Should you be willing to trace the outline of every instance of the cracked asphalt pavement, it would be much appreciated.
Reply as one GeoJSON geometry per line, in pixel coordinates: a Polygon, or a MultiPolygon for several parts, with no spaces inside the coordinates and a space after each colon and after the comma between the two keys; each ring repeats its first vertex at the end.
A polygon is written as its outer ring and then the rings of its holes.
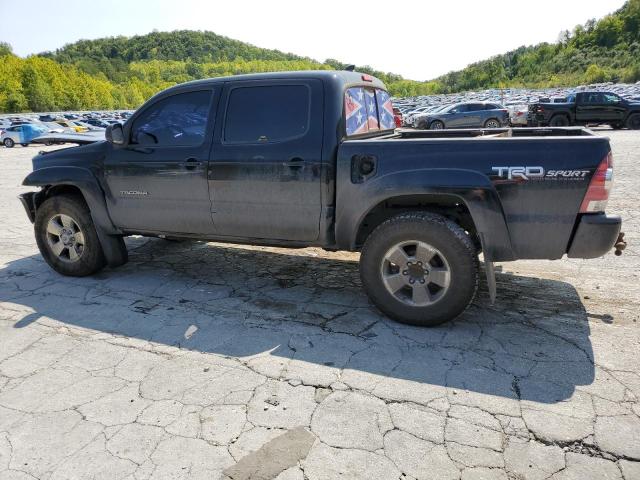
{"type": "Polygon", "coordinates": [[[61,277],[48,268],[37,251],[31,226],[16,197],[38,147],[0,150],[0,479],[272,479],[284,480],[357,479],[640,479],[640,371],[639,192],[640,136],[636,131],[599,131],[612,138],[616,180],[608,211],[622,215],[629,245],[622,258],[610,254],[597,260],[523,261],[498,265],[498,300],[492,307],[484,285],[472,307],[456,321],[433,330],[404,326],[388,320],[369,304],[358,279],[357,255],[310,249],[295,250],[138,238],[127,239],[131,262],[123,267],[80,279],[61,277]]]}

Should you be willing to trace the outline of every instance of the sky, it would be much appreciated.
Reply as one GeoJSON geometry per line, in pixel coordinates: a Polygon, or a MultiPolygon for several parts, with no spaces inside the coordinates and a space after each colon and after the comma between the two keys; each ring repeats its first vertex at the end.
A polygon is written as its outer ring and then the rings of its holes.
{"type": "MultiPolygon", "coordinates": [[[[145,34],[154,30],[165,31],[180,29],[207,30],[265,48],[273,48],[322,61],[328,58],[400,74],[409,79],[428,80],[486,58],[525,45],[556,41],[561,31],[614,11],[624,4],[624,0],[538,0],[534,2],[519,0],[422,0],[349,2],[333,0],[308,1],[300,0],[236,0],[220,2],[211,0],[64,0],[59,2],[29,0],[29,11],[0,21],[0,40],[11,44],[15,53],[21,56],[52,50],[81,39],[92,39],[108,36],[145,34]]],[[[22,0],[0,0],[0,11],[13,11],[22,0]]]]}

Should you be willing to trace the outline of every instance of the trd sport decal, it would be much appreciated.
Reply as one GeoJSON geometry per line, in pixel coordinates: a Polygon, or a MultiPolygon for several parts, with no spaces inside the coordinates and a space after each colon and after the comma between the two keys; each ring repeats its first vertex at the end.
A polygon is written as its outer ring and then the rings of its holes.
{"type": "Polygon", "coordinates": [[[501,166],[497,167],[491,167],[496,176],[503,179],[512,180],[516,179],[523,180],[556,180],[560,179],[567,180],[584,180],[590,172],[589,170],[550,170],[546,171],[542,166],[501,166]]]}

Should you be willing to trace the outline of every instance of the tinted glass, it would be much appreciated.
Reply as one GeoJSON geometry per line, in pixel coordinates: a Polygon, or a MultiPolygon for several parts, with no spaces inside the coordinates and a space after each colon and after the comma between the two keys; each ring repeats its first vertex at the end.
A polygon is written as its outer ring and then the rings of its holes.
{"type": "Polygon", "coordinates": [[[378,117],[378,109],[375,92],[373,89],[365,88],[365,96],[367,115],[367,120],[369,131],[376,131],[380,129],[378,117]]]}
{"type": "Polygon", "coordinates": [[[394,111],[395,110],[392,104],[390,96],[387,92],[381,89],[376,89],[376,94],[379,117],[380,129],[384,130],[389,129],[395,128],[394,111]]]}
{"type": "Polygon", "coordinates": [[[609,104],[621,102],[620,101],[621,99],[617,95],[608,93],[603,94],[603,95],[605,103],[611,103],[609,104]]]}
{"type": "Polygon", "coordinates": [[[166,146],[195,146],[203,143],[206,132],[212,94],[210,90],[177,94],[159,101],[149,107],[134,121],[131,134],[131,142],[135,144],[166,146]]]}
{"type": "Polygon", "coordinates": [[[449,110],[450,113],[458,113],[467,112],[468,110],[468,105],[466,104],[462,104],[464,105],[458,105],[449,110]]]}
{"type": "Polygon", "coordinates": [[[307,131],[309,123],[310,101],[310,91],[308,87],[303,85],[282,85],[280,86],[263,86],[235,88],[231,92],[228,105],[225,123],[225,141],[230,143],[267,142],[280,141],[302,135],[307,131]]]}
{"type": "Polygon", "coordinates": [[[367,113],[365,103],[365,97],[364,88],[360,87],[346,89],[345,96],[345,107],[346,133],[348,136],[366,133],[369,131],[367,119],[367,113]]]}

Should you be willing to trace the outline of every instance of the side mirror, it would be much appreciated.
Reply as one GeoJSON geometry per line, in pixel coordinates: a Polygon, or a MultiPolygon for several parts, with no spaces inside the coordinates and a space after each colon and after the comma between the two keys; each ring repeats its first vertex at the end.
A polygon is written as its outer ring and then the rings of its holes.
{"type": "Polygon", "coordinates": [[[124,145],[125,143],[123,128],[120,123],[110,124],[106,129],[105,134],[106,141],[112,144],[117,145],[124,145]]]}

